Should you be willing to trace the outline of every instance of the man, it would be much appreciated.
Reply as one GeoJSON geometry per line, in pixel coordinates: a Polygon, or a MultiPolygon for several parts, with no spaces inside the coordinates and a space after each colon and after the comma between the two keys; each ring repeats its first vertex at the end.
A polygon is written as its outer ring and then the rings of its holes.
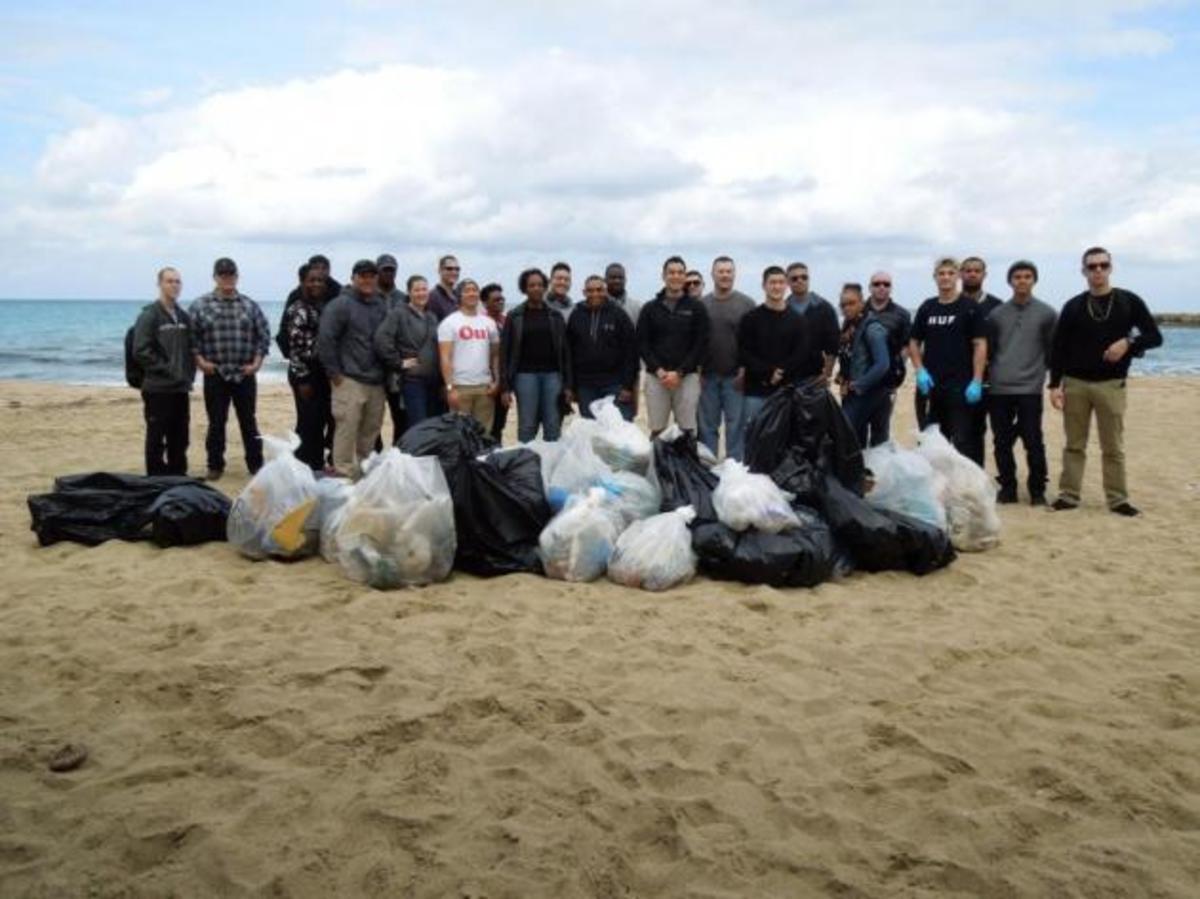
{"type": "Polygon", "coordinates": [[[461,270],[460,264],[454,255],[445,255],[438,261],[438,273],[439,281],[430,292],[428,307],[435,315],[440,322],[459,308],[459,301],[457,284],[461,270]]]}
{"type": "Polygon", "coordinates": [[[333,446],[333,466],[340,477],[357,477],[361,472],[361,464],[374,449],[381,430],[385,403],[384,367],[374,348],[374,335],[389,311],[388,302],[379,291],[378,268],[372,259],[360,259],[352,268],[351,285],[326,307],[321,318],[318,340],[318,356],[330,380],[335,428],[333,446]]]}
{"type": "MultiPolygon", "coordinates": [[[[962,284],[962,295],[978,304],[982,321],[986,322],[991,313],[1004,302],[984,290],[983,284],[987,273],[986,264],[982,258],[972,255],[963,260],[960,267],[960,276],[962,284]]],[[[989,380],[989,370],[985,366],[984,377],[984,400],[972,408],[973,439],[980,448],[981,455],[986,445],[986,437],[988,414],[989,380]]]]}
{"type": "Polygon", "coordinates": [[[1089,289],[1068,301],[1062,308],[1054,336],[1051,357],[1050,394],[1052,406],[1063,411],[1066,442],[1055,510],[1064,511],[1079,507],[1090,421],[1095,414],[1101,447],[1103,484],[1110,511],[1130,518],[1141,513],[1128,500],[1124,460],[1123,427],[1127,398],[1126,379],[1131,360],[1162,344],[1162,336],[1144,301],[1134,293],[1111,285],[1112,258],[1107,249],[1093,246],[1084,252],[1082,269],[1089,289]]]}
{"type": "Polygon", "coordinates": [[[302,292],[300,300],[287,309],[284,319],[290,350],[288,370],[288,380],[293,392],[297,415],[296,432],[302,442],[295,456],[316,471],[323,471],[326,466],[326,453],[332,449],[334,429],[330,384],[318,357],[318,339],[321,316],[326,306],[326,278],[318,271],[307,265],[302,268],[302,292]]]}
{"type": "Polygon", "coordinates": [[[907,350],[911,328],[911,317],[908,310],[896,303],[891,296],[893,280],[889,272],[877,271],[870,278],[870,296],[867,311],[870,316],[880,321],[886,329],[890,361],[889,373],[886,381],[888,388],[885,402],[881,403],[867,424],[870,434],[879,436],[880,442],[887,442],[890,438],[890,422],[895,403],[896,389],[905,381],[907,350]]]}
{"type": "Polygon", "coordinates": [[[704,296],[705,283],[702,274],[696,270],[689,270],[686,274],[685,286],[689,297],[699,300],[704,296]]]}
{"type": "Polygon", "coordinates": [[[570,365],[568,385],[569,397],[578,403],[580,416],[592,418],[591,403],[605,396],[614,396],[616,406],[626,420],[632,421],[635,413],[633,402],[639,371],[635,328],[626,313],[608,297],[606,279],[593,275],[586,279],[584,288],[585,302],[575,306],[568,319],[567,331],[570,365]]]}
{"type": "MultiPolygon", "coordinates": [[[[506,301],[501,285],[495,282],[484,285],[480,294],[485,313],[495,324],[502,336],[507,318],[505,313],[506,301]]],[[[491,435],[497,442],[501,442],[503,433],[507,423],[508,406],[503,402],[503,397],[498,394],[494,401],[493,420],[491,435]]]]}
{"type": "Polygon", "coordinates": [[[569,315],[574,302],[569,293],[572,282],[572,272],[570,266],[565,262],[560,261],[555,263],[551,269],[549,287],[545,300],[548,307],[556,311],[565,318],[569,315]]]}
{"type": "Polygon", "coordinates": [[[145,424],[145,465],[147,475],[186,475],[190,419],[189,395],[195,377],[195,365],[190,342],[190,317],[177,305],[182,286],[180,273],[173,266],[160,269],[157,276],[158,300],[144,307],[134,327],[133,354],[143,373],[141,388],[145,424]]]}
{"type": "Polygon", "coordinates": [[[769,396],[782,387],[803,380],[800,373],[810,357],[809,338],[810,322],[792,308],[788,299],[788,281],[784,268],[769,265],[763,272],[764,303],[747,312],[739,322],[737,343],[739,364],[744,371],[745,392],[744,421],[747,427],[754,420],[769,396]]]}
{"type": "Polygon", "coordinates": [[[844,318],[840,344],[838,380],[843,412],[863,447],[878,445],[886,441],[887,429],[877,430],[871,427],[872,421],[878,419],[880,408],[890,408],[888,376],[891,368],[891,357],[888,349],[886,328],[880,320],[867,314],[861,284],[850,282],[843,285],[839,302],[844,318]]]}
{"type": "Polygon", "coordinates": [[[643,304],[627,294],[627,281],[626,270],[622,264],[613,262],[606,267],[604,275],[608,297],[617,307],[625,311],[635,327],[643,304]]]}
{"type": "Polygon", "coordinates": [[[438,329],[439,359],[449,409],[474,417],[489,432],[494,422],[494,401],[499,392],[499,330],[492,319],[480,311],[480,289],[474,281],[464,280],[460,308],[441,322],[438,329]]]}
{"type": "Polygon", "coordinates": [[[256,303],[238,291],[238,268],[232,259],[224,257],[216,260],[213,269],[215,289],[195,300],[191,308],[191,345],[197,366],[204,374],[204,395],[208,424],[206,439],[207,479],[216,481],[223,475],[225,466],[226,426],[230,402],[234,407],[241,435],[247,468],[250,474],[255,474],[264,462],[256,417],[256,376],[269,350],[270,332],[266,318],[256,303]]]}
{"type": "Polygon", "coordinates": [[[946,257],[936,263],[934,275],[938,293],[919,307],[911,331],[909,351],[916,377],[918,426],[922,429],[934,422],[958,452],[983,466],[983,449],[976,441],[971,409],[982,400],[982,381],[987,355],[987,341],[977,302],[961,297],[959,289],[959,267],[956,260],[946,257]]]}
{"type": "MultiPolygon", "coordinates": [[[[398,264],[394,256],[385,253],[378,256],[375,263],[378,270],[378,290],[385,299],[389,311],[399,304],[408,302],[408,296],[397,287],[396,279],[398,264]]],[[[387,405],[393,426],[393,438],[392,445],[398,445],[401,437],[407,429],[407,417],[399,373],[392,373],[391,377],[385,374],[385,395],[387,405]]]]}
{"type": "Polygon", "coordinates": [[[838,352],[840,333],[836,313],[833,307],[825,298],[809,289],[810,277],[807,265],[801,262],[792,262],[787,269],[787,278],[791,291],[788,301],[792,308],[805,317],[809,325],[808,357],[801,369],[800,380],[819,378],[828,381],[838,352]]]}
{"type": "Polygon", "coordinates": [[[726,456],[740,461],[743,453],[744,424],[743,419],[743,377],[738,365],[737,333],[741,318],[755,307],[754,300],[734,289],[736,273],[734,261],[728,256],[718,256],[713,262],[711,270],[715,289],[701,299],[709,320],[708,347],[701,374],[701,392],[698,423],[700,440],[716,457],[720,428],[724,420],[726,456]]]}
{"type": "MultiPolygon", "coordinates": [[[[327,302],[337,297],[342,289],[342,285],[330,276],[330,260],[322,254],[314,254],[300,269],[306,274],[310,273],[322,278],[325,284],[323,299],[327,302]]],[[[293,304],[299,301],[303,290],[303,280],[305,275],[301,274],[297,286],[291,291],[286,299],[275,341],[283,357],[288,359],[290,353],[287,341],[286,319],[288,311],[293,304]]]]}
{"type": "Polygon", "coordinates": [[[636,330],[639,352],[649,374],[645,387],[648,419],[652,438],[665,430],[672,415],[681,430],[695,434],[697,427],[697,409],[700,391],[699,368],[707,351],[709,324],[704,306],[685,293],[686,264],[680,256],[671,256],[664,263],[662,273],[664,288],[641,311],[636,330]]]}
{"type": "Polygon", "coordinates": [[[1000,487],[998,498],[999,503],[1017,503],[1016,466],[1013,449],[1018,434],[1024,446],[1028,469],[1027,485],[1032,506],[1044,506],[1046,501],[1047,464],[1042,430],[1043,394],[1057,314],[1050,306],[1032,295],[1039,271],[1032,262],[1022,260],[1012,263],[1006,276],[1013,293],[1009,301],[994,309],[987,319],[987,332],[991,350],[989,411],[1000,487]]]}

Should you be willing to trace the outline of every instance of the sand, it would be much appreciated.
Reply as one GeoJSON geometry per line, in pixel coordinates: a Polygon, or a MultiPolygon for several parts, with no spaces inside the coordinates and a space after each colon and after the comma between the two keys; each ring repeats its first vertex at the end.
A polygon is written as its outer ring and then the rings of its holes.
{"type": "MultiPolygon", "coordinates": [[[[459,575],[435,588],[381,594],[355,585],[322,561],[250,563],[224,544],[162,551],[145,544],[35,547],[24,499],[62,473],[140,466],[141,408],[132,390],[0,384],[4,471],[0,479],[0,896],[311,897],[1178,896],[1200,896],[1200,565],[1196,544],[1200,491],[1200,381],[1136,380],[1127,423],[1132,496],[1148,514],[1131,522],[1104,511],[1093,456],[1082,510],[1064,515],[1006,506],[1002,546],[929,577],[863,575],[813,590],[783,591],[702,581],[663,595],[517,576],[487,582],[459,575]],[[48,771],[47,759],[68,741],[87,745],[88,761],[68,774],[48,771]]],[[[291,421],[290,396],[280,387],[263,390],[261,424],[276,431],[291,421]]],[[[195,401],[192,468],[203,465],[203,410],[195,401]]],[[[1062,428],[1048,412],[1052,475],[1057,473],[1062,428]]],[[[232,493],[245,483],[237,450],[221,487],[232,493]]],[[[901,401],[900,433],[911,430],[908,396],[901,401]]]]}

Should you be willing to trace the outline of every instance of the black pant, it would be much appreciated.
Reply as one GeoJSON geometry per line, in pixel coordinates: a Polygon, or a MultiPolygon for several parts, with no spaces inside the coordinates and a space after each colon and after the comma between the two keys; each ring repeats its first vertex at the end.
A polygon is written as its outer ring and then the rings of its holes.
{"type": "Polygon", "coordinates": [[[392,446],[397,446],[407,427],[407,413],[404,403],[403,393],[399,391],[394,392],[388,391],[385,395],[392,423],[392,446]]]}
{"type": "Polygon", "coordinates": [[[944,436],[949,440],[958,452],[983,466],[983,447],[976,443],[973,410],[966,402],[963,386],[952,384],[947,386],[935,385],[928,396],[916,395],[916,411],[919,428],[923,430],[930,424],[936,423],[944,436]]]}
{"type": "Polygon", "coordinates": [[[145,464],[147,475],[187,475],[187,460],[186,455],[189,442],[190,409],[188,392],[157,393],[153,392],[143,392],[144,418],[146,424],[145,447],[145,464]]]}
{"type": "Polygon", "coordinates": [[[508,411],[508,407],[503,404],[498,396],[495,401],[494,409],[493,424],[491,431],[491,435],[498,443],[502,443],[502,437],[507,421],[508,411]]]}
{"type": "Polygon", "coordinates": [[[1001,490],[1015,494],[1017,488],[1016,465],[1013,450],[1018,435],[1024,445],[1028,470],[1027,486],[1031,496],[1044,496],[1047,482],[1047,463],[1042,428],[1043,402],[1041,393],[1030,395],[992,395],[988,397],[988,409],[994,441],[994,451],[1001,490]]]}
{"type": "Polygon", "coordinates": [[[332,444],[334,421],[331,405],[331,388],[327,377],[323,374],[314,374],[302,381],[297,381],[289,375],[289,382],[292,388],[297,415],[296,432],[302,442],[295,456],[315,471],[324,469],[332,444]],[[301,386],[310,395],[306,398],[301,395],[301,386]]]}
{"type": "Polygon", "coordinates": [[[256,473],[263,463],[263,455],[256,418],[256,380],[253,375],[238,382],[227,381],[219,375],[204,375],[204,396],[208,422],[206,441],[208,468],[213,471],[225,471],[226,428],[229,406],[232,401],[239,425],[247,467],[250,473],[256,473]]]}
{"type": "Polygon", "coordinates": [[[972,418],[972,446],[977,449],[979,457],[976,461],[982,468],[984,465],[988,419],[987,395],[985,391],[984,398],[974,406],[969,407],[972,418]]]}

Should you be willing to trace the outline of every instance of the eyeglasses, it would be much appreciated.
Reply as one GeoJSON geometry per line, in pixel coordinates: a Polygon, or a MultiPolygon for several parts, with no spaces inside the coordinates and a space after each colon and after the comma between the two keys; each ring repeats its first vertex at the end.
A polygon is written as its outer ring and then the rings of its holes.
{"type": "Polygon", "coordinates": [[[703,287],[703,282],[702,281],[687,281],[685,285],[689,288],[703,287]]]}
{"type": "Polygon", "coordinates": [[[447,265],[442,267],[442,271],[454,272],[458,272],[461,270],[460,266],[451,266],[447,265]]]}
{"type": "Polygon", "coordinates": [[[891,287],[891,281],[872,281],[870,287],[891,287]]]}
{"type": "Polygon", "coordinates": [[[1104,262],[1087,263],[1086,266],[1087,270],[1092,271],[1100,271],[1109,270],[1111,267],[1111,262],[1106,261],[1104,262]]]}
{"type": "Polygon", "coordinates": [[[789,276],[789,280],[792,281],[809,280],[809,275],[805,274],[797,274],[789,276]]]}

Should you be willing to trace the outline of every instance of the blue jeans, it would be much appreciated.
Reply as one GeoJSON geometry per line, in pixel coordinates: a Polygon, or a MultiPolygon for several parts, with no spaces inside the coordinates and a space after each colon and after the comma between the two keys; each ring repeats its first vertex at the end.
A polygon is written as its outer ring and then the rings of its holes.
{"type": "Polygon", "coordinates": [[[890,390],[886,388],[877,388],[864,395],[852,393],[842,399],[842,411],[857,436],[861,447],[876,446],[886,442],[889,438],[892,403],[890,390]]]}
{"type": "Polygon", "coordinates": [[[768,398],[768,396],[763,396],[745,395],[743,402],[743,434],[760,411],[768,398]]]}
{"type": "Polygon", "coordinates": [[[726,456],[740,461],[743,454],[745,426],[745,395],[735,387],[735,376],[721,376],[703,375],[699,407],[698,423],[699,439],[716,456],[719,432],[723,416],[725,428],[726,456]]]}
{"type": "Polygon", "coordinates": [[[437,381],[419,378],[405,378],[402,385],[402,390],[407,416],[406,424],[408,429],[435,414],[433,409],[437,399],[437,381]]]}
{"type": "MultiPolygon", "coordinates": [[[[622,389],[620,383],[599,387],[579,386],[576,390],[576,396],[580,415],[585,418],[593,418],[589,407],[591,403],[606,396],[617,397],[622,389]]],[[[616,407],[626,421],[634,421],[634,410],[632,402],[628,403],[616,402],[616,407]]]]}
{"type": "Polygon", "coordinates": [[[534,439],[541,425],[543,440],[552,441],[559,440],[561,421],[558,406],[558,399],[563,389],[561,375],[556,372],[517,372],[512,381],[518,409],[518,441],[523,443],[534,439]]]}

